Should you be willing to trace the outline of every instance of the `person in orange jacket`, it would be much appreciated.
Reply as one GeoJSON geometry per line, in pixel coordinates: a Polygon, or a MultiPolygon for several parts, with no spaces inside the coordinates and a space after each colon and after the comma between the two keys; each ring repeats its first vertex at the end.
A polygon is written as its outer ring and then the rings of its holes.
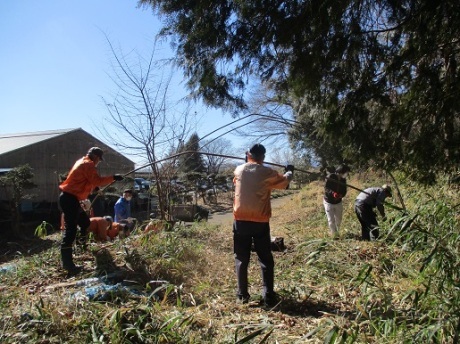
{"type": "Polygon", "coordinates": [[[258,256],[263,282],[263,301],[266,306],[273,306],[277,299],[274,289],[274,261],[271,249],[271,242],[269,220],[271,216],[271,207],[270,198],[272,189],[286,189],[293,177],[294,166],[288,164],[285,168],[285,175],[281,174],[269,167],[263,165],[266,151],[265,146],[256,143],[246,154],[247,162],[237,167],[234,172],[235,193],[233,211],[234,218],[233,229],[233,234],[235,265],[237,280],[237,302],[247,303],[250,297],[248,290],[248,267],[250,259],[252,243],[258,256]]]}
{"type": "Polygon", "coordinates": [[[121,224],[114,222],[112,216],[106,216],[102,217],[90,217],[90,224],[87,231],[93,233],[95,240],[99,242],[104,242],[112,240],[120,233],[120,229],[123,229],[123,233],[125,237],[128,234],[124,230],[125,227],[121,224]]]}
{"type": "Polygon", "coordinates": [[[112,176],[99,176],[96,167],[103,159],[103,151],[98,147],[93,147],[88,150],[87,154],[76,162],[70,171],[66,179],[59,186],[61,193],[59,197],[59,204],[64,215],[64,222],[65,230],[61,245],[61,255],[62,267],[70,273],[77,273],[82,269],[73,263],[72,252],[72,246],[77,234],[77,226],[79,226],[83,237],[86,237],[86,231],[90,224],[89,216],[80,204],[86,200],[93,189],[97,186],[103,186],[109,184],[114,181],[119,181],[123,180],[123,176],[116,174],[112,176]]]}

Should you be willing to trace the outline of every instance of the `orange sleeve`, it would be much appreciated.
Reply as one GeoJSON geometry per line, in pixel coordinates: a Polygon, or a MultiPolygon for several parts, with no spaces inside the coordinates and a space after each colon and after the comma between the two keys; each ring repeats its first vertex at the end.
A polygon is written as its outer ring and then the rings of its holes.
{"type": "Polygon", "coordinates": [[[73,195],[79,200],[83,200],[87,198],[93,189],[97,186],[103,186],[109,184],[114,181],[113,176],[100,177],[94,164],[88,157],[84,157],[77,161],[71,170],[66,180],[59,186],[60,190],[73,195]]]}
{"type": "Polygon", "coordinates": [[[86,178],[91,185],[90,192],[97,186],[103,186],[109,184],[113,181],[114,181],[113,176],[108,176],[100,177],[98,173],[96,168],[94,164],[88,163],[87,163],[83,165],[84,169],[83,173],[85,174],[86,178]]]}

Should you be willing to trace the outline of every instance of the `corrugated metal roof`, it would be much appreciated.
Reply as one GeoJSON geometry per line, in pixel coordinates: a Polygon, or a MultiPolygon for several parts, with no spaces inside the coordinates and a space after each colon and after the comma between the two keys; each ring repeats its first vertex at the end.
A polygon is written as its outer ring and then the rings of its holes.
{"type": "Polygon", "coordinates": [[[9,134],[0,134],[0,155],[34,144],[49,139],[68,133],[72,131],[79,130],[80,128],[72,129],[66,129],[46,131],[36,132],[23,133],[9,134]]]}

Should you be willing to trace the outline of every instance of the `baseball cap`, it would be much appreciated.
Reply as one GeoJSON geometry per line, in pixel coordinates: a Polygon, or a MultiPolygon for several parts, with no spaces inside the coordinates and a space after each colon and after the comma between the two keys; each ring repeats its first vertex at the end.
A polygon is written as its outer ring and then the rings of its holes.
{"type": "Polygon", "coordinates": [[[262,157],[264,154],[265,156],[266,151],[265,147],[261,144],[256,144],[252,146],[249,151],[254,157],[262,157]]]}
{"type": "Polygon", "coordinates": [[[384,184],[383,186],[382,184],[382,189],[390,196],[392,196],[392,190],[390,186],[386,184],[384,184]]]}
{"type": "Polygon", "coordinates": [[[96,156],[100,158],[100,160],[104,160],[103,157],[103,152],[101,148],[97,147],[93,147],[89,149],[87,155],[89,155],[91,154],[96,156]]]}

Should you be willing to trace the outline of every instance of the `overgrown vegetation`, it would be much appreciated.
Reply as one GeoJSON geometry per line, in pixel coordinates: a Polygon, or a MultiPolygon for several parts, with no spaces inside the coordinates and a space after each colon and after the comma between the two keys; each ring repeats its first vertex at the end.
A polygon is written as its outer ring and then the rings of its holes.
{"type": "MultiPolygon", "coordinates": [[[[195,222],[192,226],[176,225],[172,230],[146,234],[139,232],[126,239],[103,246],[92,244],[91,251],[78,254],[76,261],[85,266],[85,273],[77,278],[88,284],[80,285],[77,279],[67,279],[59,269],[58,234],[50,237],[57,241],[52,248],[35,255],[19,254],[1,266],[0,343],[85,343],[407,343],[458,343],[460,331],[459,266],[459,220],[459,191],[446,183],[424,188],[409,182],[403,182],[400,186],[408,211],[404,213],[387,208],[388,221],[381,223],[382,238],[377,242],[359,241],[359,225],[353,212],[353,200],[357,193],[352,189],[345,201],[345,215],[339,240],[329,239],[322,201],[322,182],[313,182],[300,191],[276,200],[284,204],[275,209],[271,227],[273,236],[283,236],[288,249],[284,252],[274,252],[276,264],[276,288],[283,301],[273,309],[265,309],[258,304],[261,288],[256,257],[252,257],[250,270],[251,302],[246,305],[236,304],[231,231],[230,227],[195,222]],[[96,278],[106,281],[105,290],[87,282],[96,278]],[[95,276],[95,271],[105,272],[95,276]]],[[[387,181],[382,177],[362,176],[349,182],[359,187],[378,185],[387,181]]]]}
{"type": "Polygon", "coordinates": [[[314,153],[323,166],[336,165],[346,159],[361,167],[378,166],[392,171],[403,170],[425,183],[433,182],[438,173],[447,171],[456,172],[460,161],[460,130],[459,111],[460,35],[460,4],[457,0],[379,1],[370,0],[318,1],[307,0],[223,1],[201,0],[198,5],[195,1],[155,0],[138,0],[140,5],[153,11],[162,21],[161,38],[168,39],[174,47],[175,55],[171,62],[181,67],[191,95],[217,108],[231,111],[237,118],[260,113],[261,122],[271,119],[276,125],[265,134],[264,138],[288,132],[293,145],[314,153]],[[260,99],[260,93],[266,93],[265,106],[253,107],[260,99]]]}

